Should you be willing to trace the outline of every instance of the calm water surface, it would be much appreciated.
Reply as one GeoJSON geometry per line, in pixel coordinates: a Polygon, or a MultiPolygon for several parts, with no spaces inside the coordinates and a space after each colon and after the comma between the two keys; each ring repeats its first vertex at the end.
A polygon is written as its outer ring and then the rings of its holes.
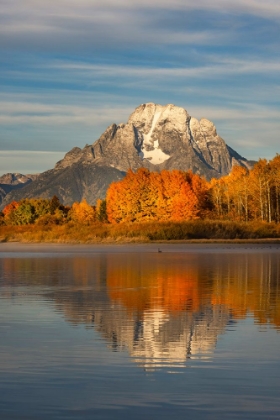
{"type": "Polygon", "coordinates": [[[280,247],[275,245],[161,245],[162,252],[158,254],[156,245],[108,246],[51,246],[0,244],[0,420],[105,419],[177,419],[280,419],[280,247]]]}

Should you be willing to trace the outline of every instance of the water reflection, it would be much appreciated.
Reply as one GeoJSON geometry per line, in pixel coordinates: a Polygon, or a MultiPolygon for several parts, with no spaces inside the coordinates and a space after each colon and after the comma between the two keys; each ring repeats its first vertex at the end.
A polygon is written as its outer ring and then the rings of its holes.
{"type": "Polygon", "coordinates": [[[236,322],[248,316],[253,317],[257,324],[267,324],[275,328],[280,329],[280,261],[277,253],[250,253],[176,254],[137,253],[131,254],[95,254],[91,256],[81,256],[54,258],[7,258],[0,261],[1,296],[10,299],[19,299],[22,291],[55,303],[56,310],[61,312],[70,324],[83,324],[98,331],[113,351],[127,350],[136,363],[147,370],[151,370],[161,367],[185,366],[189,359],[201,358],[208,361],[214,350],[219,336],[236,322]]]}
{"type": "Polygon", "coordinates": [[[138,364],[148,369],[164,366],[175,366],[179,364],[185,364],[188,358],[198,356],[208,358],[215,346],[219,334],[223,332],[230,318],[230,313],[224,305],[212,305],[210,288],[208,286],[208,279],[201,267],[197,256],[167,255],[146,255],[142,256],[133,255],[128,260],[122,261],[115,255],[108,263],[107,288],[110,299],[121,307],[125,308],[126,318],[130,320],[129,325],[125,323],[118,323],[116,336],[123,345],[124,342],[131,355],[138,364]]]}

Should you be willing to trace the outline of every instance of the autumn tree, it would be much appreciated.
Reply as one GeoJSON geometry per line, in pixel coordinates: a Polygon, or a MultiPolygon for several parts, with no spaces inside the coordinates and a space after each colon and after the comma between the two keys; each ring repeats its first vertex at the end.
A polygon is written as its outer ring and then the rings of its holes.
{"type": "Polygon", "coordinates": [[[5,206],[5,208],[3,210],[3,214],[5,219],[8,221],[11,213],[12,213],[16,210],[19,205],[19,203],[15,201],[12,201],[12,202],[5,206]]]}
{"type": "Polygon", "coordinates": [[[108,220],[113,223],[126,222],[160,220],[187,220],[198,217],[200,210],[203,206],[204,199],[206,196],[207,184],[203,181],[200,182],[193,174],[176,170],[170,171],[165,170],[160,173],[150,173],[146,168],[141,168],[135,173],[129,171],[124,179],[118,182],[112,183],[107,192],[107,208],[108,220]]]}
{"type": "Polygon", "coordinates": [[[209,185],[210,187],[210,199],[213,206],[213,213],[218,219],[223,218],[224,213],[225,193],[225,183],[223,179],[220,179],[212,178],[209,185]]]}
{"type": "Polygon", "coordinates": [[[19,203],[19,204],[15,210],[10,213],[9,218],[9,223],[13,225],[22,225],[29,224],[33,223],[36,218],[34,206],[28,201],[30,200],[24,200],[20,202],[19,203]]]}
{"type": "Polygon", "coordinates": [[[260,159],[255,165],[253,169],[250,172],[250,183],[252,195],[252,209],[255,215],[255,218],[259,218],[260,220],[265,221],[271,222],[271,195],[272,175],[269,164],[266,159],[260,159]]]}
{"type": "Polygon", "coordinates": [[[90,223],[95,221],[96,219],[96,215],[95,208],[87,203],[86,199],[83,199],[81,203],[75,202],[72,206],[68,214],[69,219],[70,219],[76,222],[83,223],[90,223]]]}
{"type": "Polygon", "coordinates": [[[123,221],[124,222],[129,222],[149,220],[153,219],[154,209],[153,205],[154,199],[150,193],[150,172],[144,168],[140,168],[135,175],[130,169],[124,179],[120,181],[112,183],[108,189],[106,198],[108,218],[109,222],[116,223],[123,221]]]}
{"type": "Polygon", "coordinates": [[[232,168],[232,172],[226,177],[228,204],[228,213],[230,218],[241,221],[248,221],[249,217],[249,209],[250,191],[248,174],[248,170],[244,167],[237,165],[232,168]]]}
{"type": "Polygon", "coordinates": [[[171,209],[170,220],[180,221],[183,220],[188,220],[197,217],[198,211],[198,200],[192,188],[190,175],[180,171],[175,170],[170,173],[170,180],[169,191],[167,191],[171,205],[171,209]]]}
{"type": "Polygon", "coordinates": [[[196,206],[198,211],[198,215],[201,217],[208,216],[209,212],[213,210],[213,206],[211,202],[210,191],[210,186],[208,182],[203,178],[196,174],[194,174],[190,171],[188,171],[187,174],[187,178],[195,195],[197,199],[197,204],[196,206]]]}

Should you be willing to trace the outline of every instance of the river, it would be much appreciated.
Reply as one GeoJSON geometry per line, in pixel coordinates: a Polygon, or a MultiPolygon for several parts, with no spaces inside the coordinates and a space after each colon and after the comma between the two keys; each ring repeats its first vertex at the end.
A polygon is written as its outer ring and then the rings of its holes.
{"type": "Polygon", "coordinates": [[[1,420],[115,419],[192,419],[202,420],[237,419],[280,419],[280,245],[191,244],[85,245],[0,244],[0,245],[0,416],[1,420]]]}

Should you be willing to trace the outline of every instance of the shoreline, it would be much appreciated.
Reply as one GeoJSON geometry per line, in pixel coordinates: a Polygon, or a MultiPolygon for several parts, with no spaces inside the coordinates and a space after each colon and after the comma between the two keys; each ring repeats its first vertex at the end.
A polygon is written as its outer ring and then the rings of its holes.
{"type": "Polygon", "coordinates": [[[48,254],[52,257],[59,256],[63,254],[71,254],[122,253],[154,253],[159,257],[164,253],[217,253],[221,254],[230,252],[237,253],[256,253],[280,252],[280,241],[276,242],[268,241],[246,241],[238,242],[233,240],[221,241],[185,241],[171,241],[161,242],[157,241],[146,243],[93,243],[52,243],[0,242],[0,258],[4,258],[8,256],[7,254],[23,254],[28,253],[41,255],[48,254]]]}
{"type": "Polygon", "coordinates": [[[13,239],[9,240],[0,237],[0,244],[9,244],[13,243],[18,244],[34,244],[57,245],[103,245],[134,244],[217,244],[215,243],[222,244],[224,243],[229,244],[261,244],[265,243],[270,244],[280,244],[280,238],[262,238],[240,239],[214,239],[216,238],[208,239],[175,239],[150,240],[146,238],[141,238],[137,237],[131,238],[124,237],[114,238],[106,238],[87,241],[74,240],[54,241],[22,240],[13,239]]]}
{"type": "Polygon", "coordinates": [[[280,243],[280,225],[264,223],[235,223],[228,221],[220,221],[200,220],[198,221],[172,222],[150,223],[152,222],[129,224],[79,224],[67,223],[59,225],[46,226],[32,225],[18,225],[12,226],[4,225],[0,227],[0,242],[41,243],[82,244],[122,244],[176,243],[280,243]]]}

